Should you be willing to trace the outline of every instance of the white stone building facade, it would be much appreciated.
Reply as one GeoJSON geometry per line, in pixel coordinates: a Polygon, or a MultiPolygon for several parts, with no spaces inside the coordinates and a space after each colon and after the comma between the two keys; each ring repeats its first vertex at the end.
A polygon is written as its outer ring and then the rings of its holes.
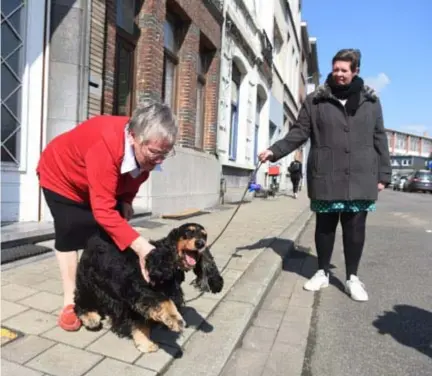
{"type": "Polygon", "coordinates": [[[44,56],[43,52],[46,12],[45,1],[30,0],[22,1],[1,1],[2,22],[1,73],[2,87],[1,100],[1,222],[18,221],[37,221],[39,201],[39,191],[38,180],[35,172],[40,150],[43,134],[41,130],[43,126],[44,68],[44,56]]]}
{"type": "MultiPolygon", "coordinates": [[[[248,0],[226,0],[224,7],[225,21],[222,37],[219,120],[218,125],[218,149],[219,159],[222,165],[222,173],[226,186],[225,201],[237,201],[257,163],[256,154],[271,145],[286,134],[297,118],[300,107],[307,91],[310,73],[308,66],[312,69],[317,70],[316,48],[312,50],[310,41],[301,19],[301,0],[248,0]],[[309,62],[315,60],[315,65],[309,62]]],[[[286,169],[296,156],[306,165],[308,147],[306,143],[298,151],[287,156],[274,164],[268,163],[261,167],[257,175],[257,182],[268,188],[271,179],[268,175],[269,166],[279,165],[279,175],[276,180],[281,190],[291,189],[291,183],[286,169]]]]}
{"type": "MultiPolygon", "coordinates": [[[[273,11],[270,3],[263,1],[257,1],[229,0],[224,2],[224,11],[225,19],[222,36],[221,64],[217,147],[217,151],[222,168],[223,184],[226,190],[224,197],[226,202],[239,200],[246,186],[250,176],[257,164],[257,153],[268,145],[269,131],[268,125],[269,121],[272,59],[271,52],[271,35],[267,34],[269,27],[272,23],[273,11]]],[[[265,172],[263,168],[258,171],[257,181],[263,184],[265,172]]]]}

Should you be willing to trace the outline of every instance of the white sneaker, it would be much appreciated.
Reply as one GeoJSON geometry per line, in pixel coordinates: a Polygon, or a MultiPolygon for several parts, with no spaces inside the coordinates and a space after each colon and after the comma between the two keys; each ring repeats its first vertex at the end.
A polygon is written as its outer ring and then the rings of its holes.
{"type": "Polygon", "coordinates": [[[315,273],[316,274],[303,285],[304,289],[310,291],[317,291],[321,289],[329,286],[329,276],[325,274],[325,271],[320,269],[315,273]]]}
{"type": "Polygon", "coordinates": [[[358,277],[354,275],[350,275],[350,279],[346,282],[346,291],[354,301],[368,301],[368,295],[365,289],[365,284],[360,281],[358,277]]]}

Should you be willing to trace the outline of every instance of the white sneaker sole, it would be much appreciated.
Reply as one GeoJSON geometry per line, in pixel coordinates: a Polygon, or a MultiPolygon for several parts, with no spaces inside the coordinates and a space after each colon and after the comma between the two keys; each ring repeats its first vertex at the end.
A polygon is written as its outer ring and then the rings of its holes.
{"type": "Polygon", "coordinates": [[[311,291],[318,291],[324,288],[327,288],[329,286],[329,282],[324,282],[326,283],[322,283],[318,288],[307,287],[306,284],[303,286],[304,290],[311,291]]]}
{"type": "Polygon", "coordinates": [[[365,302],[369,300],[368,297],[364,298],[360,298],[353,296],[350,292],[348,288],[345,288],[345,291],[350,298],[355,301],[361,302],[365,302]]]}

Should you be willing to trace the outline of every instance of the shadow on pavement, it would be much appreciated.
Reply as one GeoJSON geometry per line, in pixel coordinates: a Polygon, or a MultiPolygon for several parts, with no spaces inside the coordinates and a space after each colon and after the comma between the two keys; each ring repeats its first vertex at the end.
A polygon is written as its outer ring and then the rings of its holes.
{"type": "MultiPolygon", "coordinates": [[[[291,249],[294,243],[292,240],[275,237],[262,239],[256,243],[236,248],[236,251],[247,250],[251,250],[263,248],[267,248],[272,250],[282,258],[283,258],[283,270],[298,274],[308,279],[313,276],[317,269],[317,259],[316,255],[312,254],[310,249],[301,245],[295,245],[294,249],[288,253],[288,250],[291,249]],[[300,263],[307,262],[308,267],[298,268],[299,261],[300,263]]],[[[331,274],[330,283],[342,291],[345,291],[343,283],[338,278],[331,274]]],[[[335,267],[332,263],[329,269],[334,269],[335,267]]]]}
{"type": "MultiPolygon", "coordinates": [[[[183,354],[182,348],[177,342],[183,335],[169,330],[164,325],[158,325],[151,333],[151,338],[159,345],[161,349],[175,358],[181,358],[183,354]]],[[[181,313],[186,323],[186,328],[194,328],[199,331],[207,333],[213,331],[213,326],[201,316],[195,308],[186,306],[181,309],[181,313]]]]}
{"type": "Polygon", "coordinates": [[[388,334],[392,336],[396,341],[405,346],[410,347],[431,358],[432,358],[432,313],[420,308],[402,304],[393,306],[394,311],[386,311],[375,320],[373,324],[378,330],[379,334],[383,335],[388,334]]]}

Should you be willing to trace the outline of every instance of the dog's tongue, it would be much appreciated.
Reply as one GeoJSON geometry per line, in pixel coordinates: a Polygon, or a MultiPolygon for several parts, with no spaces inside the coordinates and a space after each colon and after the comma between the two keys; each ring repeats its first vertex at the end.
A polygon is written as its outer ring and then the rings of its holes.
{"type": "Polygon", "coordinates": [[[187,253],[185,253],[185,257],[186,261],[190,266],[194,266],[196,263],[196,262],[195,258],[191,256],[187,253]]]}

